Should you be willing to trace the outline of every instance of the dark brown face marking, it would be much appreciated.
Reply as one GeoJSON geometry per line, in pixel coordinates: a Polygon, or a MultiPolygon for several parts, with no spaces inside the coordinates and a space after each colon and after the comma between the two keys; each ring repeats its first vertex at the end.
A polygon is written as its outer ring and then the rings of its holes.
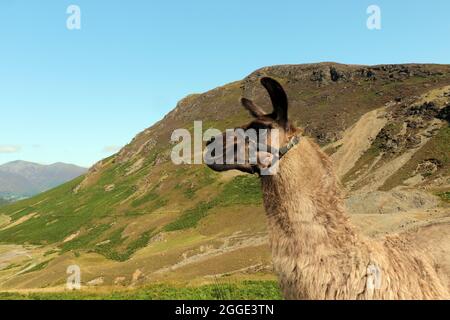
{"type": "MultiPolygon", "coordinates": [[[[288,120],[288,98],[282,86],[275,80],[271,78],[266,77],[261,79],[261,84],[265,87],[269,94],[273,107],[273,112],[269,114],[265,113],[262,109],[249,99],[243,98],[241,100],[242,105],[249,111],[250,115],[254,117],[254,121],[233,130],[241,129],[245,131],[252,129],[256,131],[258,143],[267,137],[271,137],[271,130],[277,129],[279,141],[275,144],[278,146],[285,144],[289,141],[290,136],[296,133],[298,130],[291,126],[288,120]],[[260,133],[266,131],[266,136],[262,137],[260,133]]],[[[219,136],[216,136],[207,143],[207,148],[206,152],[212,152],[209,147],[213,148],[213,141],[222,141],[223,150],[221,150],[221,154],[222,158],[218,157],[218,161],[207,164],[210,168],[216,171],[238,170],[249,173],[253,173],[260,172],[260,164],[252,164],[248,162],[239,165],[235,155],[232,163],[227,163],[226,155],[238,148],[236,140],[232,143],[226,140],[226,131],[219,136]]],[[[273,144],[273,141],[267,141],[267,146],[273,144]]]]}

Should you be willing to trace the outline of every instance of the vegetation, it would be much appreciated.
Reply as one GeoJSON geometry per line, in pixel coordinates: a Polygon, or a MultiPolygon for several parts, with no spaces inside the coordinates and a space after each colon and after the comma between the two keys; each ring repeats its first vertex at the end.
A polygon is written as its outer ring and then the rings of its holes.
{"type": "Polygon", "coordinates": [[[450,128],[447,124],[439,130],[436,135],[431,138],[405,165],[386,181],[384,185],[380,188],[383,190],[388,190],[400,184],[414,173],[420,163],[432,160],[432,161],[438,164],[437,172],[430,173],[425,175],[429,180],[441,173],[447,174],[450,170],[450,128]]]}
{"type": "Polygon", "coordinates": [[[153,191],[148,193],[142,197],[132,201],[131,206],[133,207],[137,207],[148,202],[156,200],[160,197],[159,196],[156,192],[153,191]]]}
{"type": "Polygon", "coordinates": [[[104,224],[103,225],[99,225],[92,228],[91,228],[89,232],[85,234],[75,238],[74,240],[66,242],[61,246],[62,252],[71,251],[88,247],[90,243],[91,245],[94,241],[98,241],[99,236],[105,231],[109,229],[111,225],[104,224]]]}
{"type": "Polygon", "coordinates": [[[235,177],[230,183],[226,184],[222,192],[218,197],[220,204],[225,206],[239,204],[243,205],[260,204],[262,203],[262,194],[261,187],[259,179],[255,176],[245,175],[235,177]]]}
{"type": "Polygon", "coordinates": [[[225,185],[221,193],[212,200],[207,202],[201,202],[195,207],[186,211],[176,220],[168,225],[163,229],[166,231],[173,231],[186,229],[195,227],[202,218],[206,217],[211,209],[220,206],[226,206],[239,204],[243,205],[260,204],[262,200],[262,197],[259,180],[254,176],[237,176],[230,182],[225,185]]]}
{"type": "Polygon", "coordinates": [[[123,259],[122,255],[115,250],[115,248],[121,245],[126,239],[122,237],[122,233],[124,228],[117,229],[107,236],[107,239],[94,245],[95,247],[94,251],[105,256],[106,257],[113,260],[121,260],[123,259]]]}
{"type": "Polygon", "coordinates": [[[450,203],[450,191],[446,191],[448,192],[443,192],[438,194],[438,195],[443,201],[448,202],[450,203]]]}
{"type": "Polygon", "coordinates": [[[46,268],[50,261],[48,260],[49,261],[45,261],[40,263],[29,269],[25,272],[23,273],[29,273],[41,270],[45,268],[46,268]]]}
{"type": "MultiPolygon", "coordinates": [[[[12,222],[25,219],[16,226],[0,231],[0,240],[5,243],[43,245],[57,243],[63,253],[69,251],[94,251],[114,260],[124,260],[137,250],[148,237],[148,233],[140,234],[136,240],[129,239],[129,244],[121,251],[118,247],[122,245],[125,240],[121,236],[124,226],[118,227],[111,231],[112,226],[117,220],[116,216],[130,217],[150,213],[166,204],[167,200],[160,197],[154,192],[145,195],[143,199],[138,199],[132,204],[140,209],[132,210],[125,210],[118,204],[133,195],[136,190],[135,186],[136,180],[145,175],[145,171],[131,177],[125,176],[126,166],[117,164],[104,171],[94,186],[89,186],[76,193],[72,191],[82,182],[84,176],[33,198],[21,201],[2,208],[3,217],[9,216],[12,222]],[[104,186],[115,185],[111,191],[106,192],[104,186]],[[76,235],[72,240],[64,242],[62,241],[71,235],[76,235]],[[103,245],[97,246],[101,241],[106,241],[103,245]],[[46,201],[49,199],[57,199],[57,201],[46,201]]],[[[104,161],[109,162],[110,158],[104,161]]]]}
{"type": "Polygon", "coordinates": [[[125,251],[121,252],[115,249],[126,240],[122,238],[122,234],[123,228],[113,233],[108,242],[102,245],[98,245],[95,250],[97,253],[101,254],[110,259],[118,261],[125,261],[129,259],[137,250],[146,246],[152,235],[152,231],[147,231],[140,235],[139,238],[133,241],[126,247],[125,251]]]}
{"type": "Polygon", "coordinates": [[[277,282],[273,281],[245,281],[240,283],[223,283],[217,282],[213,284],[205,285],[198,287],[190,287],[173,286],[166,284],[158,284],[131,291],[114,291],[110,293],[97,293],[78,291],[55,293],[31,293],[27,294],[9,293],[0,293],[0,300],[99,300],[273,300],[281,300],[281,295],[277,282]]]}

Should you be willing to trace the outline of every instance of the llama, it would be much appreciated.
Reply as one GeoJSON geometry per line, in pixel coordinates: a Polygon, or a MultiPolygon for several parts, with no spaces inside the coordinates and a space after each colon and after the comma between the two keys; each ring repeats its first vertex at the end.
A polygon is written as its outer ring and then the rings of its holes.
{"type": "MultiPolygon", "coordinates": [[[[241,129],[279,129],[279,145],[287,146],[280,156],[277,173],[270,175],[262,175],[260,171],[269,167],[274,154],[257,150],[257,161],[254,165],[247,160],[240,164],[232,163],[223,156],[239,146],[223,143],[221,154],[207,166],[216,171],[223,171],[235,169],[248,173],[257,173],[260,177],[268,223],[269,239],[274,267],[278,277],[283,294],[286,299],[446,299],[450,298],[445,276],[440,274],[434,261],[425,251],[419,249],[400,235],[389,236],[381,240],[370,239],[360,235],[350,222],[344,208],[343,199],[331,160],[312,140],[300,135],[300,129],[294,127],[288,120],[288,98],[282,86],[272,78],[264,77],[260,82],[268,91],[274,110],[271,114],[267,114],[250,100],[244,98],[240,101],[255,119],[241,129]],[[216,160],[222,156],[221,162],[216,160]]],[[[211,139],[207,144],[206,152],[210,152],[214,157],[212,146],[217,139],[225,139],[225,133],[211,139]]]]}

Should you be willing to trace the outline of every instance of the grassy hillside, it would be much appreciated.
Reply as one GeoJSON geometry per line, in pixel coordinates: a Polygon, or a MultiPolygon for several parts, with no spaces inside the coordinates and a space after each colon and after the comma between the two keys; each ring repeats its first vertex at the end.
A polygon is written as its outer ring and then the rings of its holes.
{"type": "MultiPolygon", "coordinates": [[[[7,222],[0,223],[0,244],[14,251],[17,245],[31,253],[33,262],[18,254],[17,261],[9,259],[0,270],[0,289],[63,286],[66,277],[65,268],[72,263],[81,264],[85,283],[97,279],[103,285],[120,285],[142,284],[158,280],[186,280],[211,281],[212,277],[225,277],[245,279],[273,279],[266,235],[266,227],[259,183],[256,176],[243,176],[233,173],[218,174],[198,165],[175,166],[170,160],[170,135],[175,128],[193,129],[193,120],[203,120],[203,130],[213,127],[223,129],[243,124],[250,119],[239,103],[239,96],[253,98],[268,109],[268,97],[257,81],[260,76],[267,75],[278,78],[286,88],[291,101],[290,117],[331,154],[335,154],[341,147],[340,142],[348,130],[364,115],[373,110],[385,108],[386,125],[342,179],[350,191],[372,184],[373,177],[367,173],[390,163],[416,146],[413,156],[374,189],[389,190],[418,174],[417,167],[432,159],[438,161],[429,173],[423,172],[422,186],[448,175],[448,128],[445,124],[445,100],[431,96],[437,107],[435,114],[418,108],[425,103],[420,98],[450,84],[450,67],[437,65],[395,65],[366,67],[326,63],[321,64],[268,67],[257,71],[245,79],[202,94],[189,96],[181,101],[164,119],[138,135],[117,154],[98,163],[84,176],[30,199],[0,208],[0,218],[7,222]],[[416,136],[423,134],[423,128],[436,127],[421,145],[414,145],[416,136]]],[[[439,189],[440,194],[448,191],[445,183],[439,189]]]]}

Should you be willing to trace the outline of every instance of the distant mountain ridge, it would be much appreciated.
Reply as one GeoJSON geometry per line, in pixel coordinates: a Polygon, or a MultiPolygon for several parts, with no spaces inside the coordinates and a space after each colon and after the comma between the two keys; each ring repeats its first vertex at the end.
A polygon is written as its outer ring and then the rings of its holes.
{"type": "Polygon", "coordinates": [[[85,173],[87,169],[75,165],[62,163],[56,163],[49,165],[45,165],[24,161],[17,161],[9,162],[0,166],[0,197],[5,197],[20,198],[32,196],[41,192],[48,190],[73,179],[85,173]]]}

